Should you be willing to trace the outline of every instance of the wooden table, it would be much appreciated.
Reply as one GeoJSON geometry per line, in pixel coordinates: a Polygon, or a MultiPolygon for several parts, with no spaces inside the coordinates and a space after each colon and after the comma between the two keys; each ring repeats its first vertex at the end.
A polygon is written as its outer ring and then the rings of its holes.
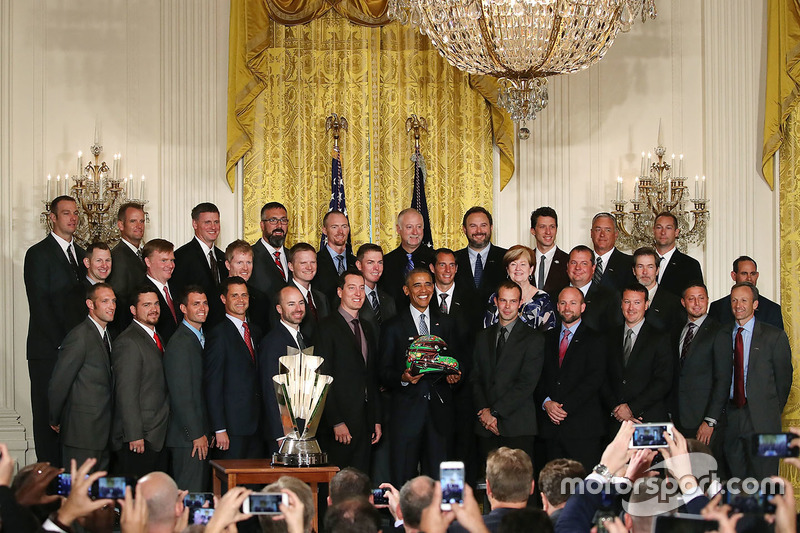
{"type": "Polygon", "coordinates": [[[251,484],[270,484],[276,481],[282,476],[291,476],[309,484],[312,492],[315,508],[313,526],[315,531],[319,531],[317,511],[318,507],[318,483],[329,483],[333,477],[340,469],[335,466],[303,467],[275,467],[271,466],[268,459],[242,459],[240,460],[215,460],[210,462],[213,472],[213,493],[220,498],[222,494],[222,482],[226,481],[229,489],[238,485],[251,484]]]}

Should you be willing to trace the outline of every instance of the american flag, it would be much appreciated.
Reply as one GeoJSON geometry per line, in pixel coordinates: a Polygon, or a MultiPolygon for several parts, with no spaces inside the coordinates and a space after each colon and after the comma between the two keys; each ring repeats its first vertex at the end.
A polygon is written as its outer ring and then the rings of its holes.
{"type": "Polygon", "coordinates": [[[427,173],[425,161],[418,146],[411,158],[414,163],[414,181],[411,207],[419,211],[422,216],[424,225],[424,229],[422,245],[433,248],[432,234],[426,197],[425,188],[425,184],[427,173]]]}

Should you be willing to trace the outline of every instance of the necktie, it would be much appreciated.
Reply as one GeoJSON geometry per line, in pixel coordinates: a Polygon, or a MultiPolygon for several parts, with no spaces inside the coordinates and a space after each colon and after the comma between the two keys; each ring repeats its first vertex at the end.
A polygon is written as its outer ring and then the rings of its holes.
{"type": "Polygon", "coordinates": [[[376,289],[370,293],[370,302],[376,318],[377,323],[381,325],[382,319],[379,300],[378,301],[376,289]]]}
{"type": "Polygon", "coordinates": [[[277,250],[274,253],[275,263],[284,281],[286,281],[286,274],[283,266],[280,259],[280,252],[281,251],[277,250]]]}
{"type": "Polygon", "coordinates": [[[170,295],[167,285],[164,285],[163,289],[167,305],[174,319],[175,323],[177,323],[177,317],[173,301],[170,295]]]}
{"type": "Polygon", "coordinates": [[[212,248],[209,252],[208,256],[210,268],[215,287],[218,286],[220,282],[219,271],[217,262],[212,248]]]}
{"type": "Polygon", "coordinates": [[[426,317],[424,313],[420,315],[419,324],[419,331],[420,335],[425,335],[425,336],[429,335],[429,330],[425,320],[426,317]]]}
{"type": "Polygon", "coordinates": [[[199,338],[201,345],[201,347],[205,348],[205,336],[202,330],[200,332],[200,338],[199,338]]]}
{"type": "Polygon", "coordinates": [[[144,259],[142,253],[142,249],[140,248],[138,248],[136,252],[136,254],[139,260],[144,264],[144,259]]]}
{"type": "Polygon", "coordinates": [[[159,350],[163,353],[164,349],[161,339],[157,332],[155,332],[154,335],[154,339],[157,346],[159,350]]]}
{"type": "Polygon", "coordinates": [[[562,338],[559,345],[559,367],[561,367],[569,344],[569,337],[571,333],[569,329],[565,329],[563,333],[562,338]]]}
{"type": "Polygon", "coordinates": [[[475,264],[474,271],[474,282],[476,289],[480,286],[482,278],[483,272],[483,266],[482,259],[480,254],[478,254],[475,264]]]}
{"type": "Polygon", "coordinates": [[[445,293],[440,293],[441,302],[440,305],[440,311],[444,314],[448,314],[448,306],[446,300],[449,294],[445,293]]]}
{"type": "Polygon", "coordinates": [[[501,356],[505,346],[506,342],[507,328],[505,327],[501,327],[496,346],[495,361],[499,360],[501,356]]]}
{"type": "Polygon", "coordinates": [[[690,322],[688,325],[688,329],[684,338],[681,349],[680,360],[680,364],[682,368],[690,345],[692,341],[695,334],[695,328],[697,327],[694,323],[690,322]]]}
{"type": "Polygon", "coordinates": [[[626,366],[632,350],[633,344],[633,339],[632,341],[633,333],[633,329],[628,329],[626,333],[623,345],[624,362],[626,366]]]}
{"type": "Polygon", "coordinates": [[[744,375],[744,367],[742,327],[738,327],[735,339],[734,348],[734,383],[733,400],[735,405],[739,408],[743,407],[746,403],[744,375]]]}
{"type": "Polygon", "coordinates": [[[103,337],[103,341],[107,354],[110,355],[111,351],[110,341],[109,339],[108,332],[104,331],[103,337]]]}
{"type": "Polygon", "coordinates": [[[352,319],[351,323],[353,326],[354,333],[357,349],[364,359],[366,363],[366,355],[363,351],[362,341],[361,336],[361,329],[360,324],[358,319],[352,319]]]}
{"type": "Polygon", "coordinates": [[[318,321],[318,314],[316,306],[315,306],[311,290],[308,290],[306,294],[306,299],[307,305],[313,317],[314,321],[318,321]]]}
{"type": "Polygon", "coordinates": [[[79,269],[74,252],[73,246],[70,242],[67,249],[67,253],[69,262],[76,276],[76,278],[80,279],[80,273],[79,269]]]}
{"type": "Polygon", "coordinates": [[[544,290],[545,280],[545,264],[546,258],[543,254],[540,261],[538,277],[538,284],[537,288],[544,290]]]}
{"type": "Polygon", "coordinates": [[[603,275],[603,262],[601,257],[597,257],[595,271],[593,275],[593,282],[599,284],[603,275]]]}
{"type": "Polygon", "coordinates": [[[414,267],[415,266],[412,258],[412,254],[411,253],[407,253],[407,263],[404,269],[404,274],[406,274],[411,271],[414,267]]]}
{"type": "Polygon", "coordinates": [[[255,362],[254,352],[249,324],[245,321],[243,322],[244,336],[244,340],[253,361],[255,362]]]}
{"type": "Polygon", "coordinates": [[[336,256],[337,264],[337,271],[338,275],[341,275],[345,270],[344,258],[341,254],[336,256]]]}
{"type": "Polygon", "coordinates": [[[667,265],[664,259],[666,259],[664,257],[659,255],[659,270],[657,276],[657,283],[659,283],[660,284],[667,265]]]}
{"type": "Polygon", "coordinates": [[[299,349],[302,350],[306,348],[306,344],[305,343],[304,338],[300,331],[298,331],[297,334],[296,341],[299,349]]]}

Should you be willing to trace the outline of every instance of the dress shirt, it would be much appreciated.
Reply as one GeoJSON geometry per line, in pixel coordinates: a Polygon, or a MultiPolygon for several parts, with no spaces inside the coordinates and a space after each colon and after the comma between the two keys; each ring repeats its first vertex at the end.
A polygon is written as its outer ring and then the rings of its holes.
{"type": "Polygon", "coordinates": [[[142,248],[134,246],[134,245],[123,238],[122,239],[121,237],[120,242],[122,242],[129,247],[129,249],[138,255],[140,255],[142,250],[142,248]]]}
{"type": "MultiPolygon", "coordinates": [[[[104,339],[106,332],[106,327],[102,326],[90,315],[89,314],[89,318],[93,323],[97,329],[102,339],[103,337],[104,339]]],[[[110,337],[109,339],[109,347],[110,345],[110,337]]]]}
{"type": "MultiPolygon", "coordinates": [[[[213,243],[212,247],[208,247],[202,240],[195,236],[195,238],[200,245],[207,263],[207,264],[211,270],[212,268],[209,257],[209,252],[212,252],[213,248],[213,243]]],[[[213,254],[215,258],[216,258],[216,254],[213,254]]]]}
{"type": "Polygon", "coordinates": [[[90,285],[96,285],[98,282],[94,280],[90,277],[87,274],[86,278],[90,285]]]}
{"type": "Polygon", "coordinates": [[[662,254],[657,251],[658,255],[663,258],[659,264],[659,270],[657,280],[659,283],[663,278],[664,273],[670,261],[672,256],[677,248],[674,245],[673,248],[666,253],[662,254]]]}
{"type": "Polygon", "coordinates": [[[201,329],[197,329],[193,326],[185,319],[181,322],[188,327],[195,335],[200,343],[203,348],[205,344],[205,337],[201,329]]]}
{"type": "MultiPolygon", "coordinates": [[[[542,255],[546,256],[545,266],[544,279],[547,280],[553,261],[557,246],[554,245],[550,250],[543,254],[537,247],[535,251],[536,259],[536,269],[535,276],[538,281],[539,275],[538,269],[540,268],[542,255]]],[[[541,289],[544,287],[536,287],[541,289]]]]}
{"type": "Polygon", "coordinates": [[[67,241],[60,237],[55,232],[51,232],[51,234],[55,239],[61,248],[65,256],[71,264],[70,257],[68,251],[70,245],[72,245],[73,247],[74,258],[76,262],[78,262],[78,258],[74,248],[75,239],[67,241]]]}
{"type": "Polygon", "coordinates": [[[426,307],[423,313],[418,310],[412,305],[409,305],[412,316],[413,321],[418,335],[421,335],[419,328],[419,323],[420,315],[424,314],[426,318],[425,319],[430,334],[431,329],[430,310],[430,306],[426,307]]]}
{"type": "MultiPolygon", "coordinates": [[[[338,310],[340,315],[344,318],[354,336],[355,334],[354,324],[352,324],[352,320],[358,319],[358,315],[352,315],[342,307],[340,306],[338,310]]],[[[362,356],[366,358],[367,350],[367,344],[362,324],[359,329],[360,337],[360,343],[362,356]]]]}
{"type": "Polygon", "coordinates": [[[497,332],[495,336],[495,346],[500,338],[501,328],[505,327],[506,331],[506,340],[507,342],[513,328],[518,321],[519,316],[507,325],[503,326],[498,323],[497,332]]]}
{"type": "Polygon", "coordinates": [[[455,284],[454,282],[447,291],[441,291],[438,285],[435,286],[435,296],[437,308],[441,307],[441,299],[440,294],[447,294],[446,302],[447,306],[447,314],[449,314],[452,309],[452,306],[455,284]]]}
{"type": "MultiPolygon", "coordinates": [[[[168,287],[168,282],[164,284],[149,275],[145,276],[155,285],[158,290],[160,296],[165,298],[164,287],[169,288],[169,293],[173,301],[173,306],[175,301],[175,297],[172,290],[168,287]]],[[[168,309],[164,310],[161,312],[167,312],[170,310],[168,309]]]]}
{"type": "MultiPolygon", "coordinates": [[[[226,317],[236,326],[237,330],[244,341],[244,326],[243,328],[244,321],[238,318],[226,313],[226,317]]],[[[254,351],[256,346],[253,346],[254,351]]],[[[252,343],[252,337],[251,340],[252,343]]]]}
{"type": "Polygon", "coordinates": [[[634,345],[642,327],[645,321],[646,320],[642,319],[636,325],[630,326],[626,323],[624,328],[623,341],[629,329],[633,331],[633,335],[631,340],[632,342],[632,346],[634,345]]]}
{"type": "Polygon", "coordinates": [[[468,252],[468,256],[470,261],[471,272],[474,279],[475,266],[477,258],[480,254],[483,267],[485,272],[485,270],[488,258],[488,254],[491,247],[491,243],[490,243],[480,251],[476,251],[470,247],[467,248],[468,252]]]}
{"type": "Polygon", "coordinates": [[[134,322],[138,325],[150,336],[154,343],[155,343],[155,334],[156,332],[154,328],[153,329],[134,318],[133,321],[134,322]]]}
{"type": "Polygon", "coordinates": [[[602,262],[603,272],[604,274],[610,261],[611,256],[616,249],[614,246],[609,251],[599,256],[595,250],[596,257],[596,261],[601,258],[602,262]]]}
{"type": "Polygon", "coordinates": [[[291,334],[296,346],[299,346],[297,336],[299,332],[299,329],[296,329],[294,326],[287,323],[282,319],[281,318],[280,322],[288,331],[291,334]]]}
{"type": "Polygon", "coordinates": [[[347,264],[347,252],[346,248],[342,253],[337,252],[331,248],[329,244],[326,244],[326,248],[331,257],[335,269],[338,269],[338,261],[336,258],[341,255],[344,260],[345,271],[347,268],[353,266],[347,264]]]}
{"type": "Polygon", "coordinates": [[[282,246],[278,249],[272,247],[263,237],[259,240],[269,253],[271,261],[274,263],[274,255],[276,251],[280,251],[280,260],[287,278],[289,274],[287,254],[285,247],[282,246]]]}
{"type": "Polygon", "coordinates": [[[693,321],[689,320],[685,325],[681,333],[679,340],[678,346],[681,347],[683,346],[683,342],[688,331],[689,323],[693,323],[696,327],[694,335],[696,336],[700,328],[708,316],[707,312],[699,318],[693,321]]]}
{"type": "MultiPolygon", "coordinates": [[[[308,292],[309,292],[311,288],[309,282],[309,288],[306,288],[301,285],[296,279],[297,278],[292,278],[292,281],[294,285],[301,293],[303,297],[306,302],[308,301],[308,292]]],[[[317,303],[315,300],[315,305],[316,307],[317,303]]]]}
{"type": "MultiPolygon", "coordinates": [[[[743,364],[744,376],[745,394],[747,389],[747,381],[749,361],[749,356],[755,322],[755,317],[751,317],[749,321],[741,327],[743,328],[742,334],[743,344],[743,364]]],[[[738,322],[734,322],[731,339],[732,345],[731,343],[732,351],[735,344],[736,335],[739,327],[738,322]]],[[[732,376],[729,399],[733,399],[733,390],[735,377],[732,376]]]]}
{"type": "Polygon", "coordinates": [[[377,283],[374,288],[370,288],[365,282],[364,289],[365,289],[366,303],[371,305],[372,301],[371,293],[375,292],[377,298],[380,306],[382,303],[380,297],[377,291],[377,283]]]}
{"type": "MultiPolygon", "coordinates": [[[[562,322],[558,340],[559,338],[559,345],[564,333],[565,329],[570,331],[568,338],[568,345],[571,343],[578,328],[582,320],[579,319],[569,327],[566,327],[562,322]]],[[[545,410],[545,404],[552,399],[548,396],[542,403],[542,409],[545,410]]]]}
{"type": "Polygon", "coordinates": [[[651,305],[655,297],[656,293],[658,289],[658,283],[654,283],[652,287],[652,288],[647,289],[648,291],[648,301],[651,305]]]}
{"type": "Polygon", "coordinates": [[[585,298],[592,284],[592,280],[590,280],[587,284],[581,287],[576,287],[570,283],[570,287],[578,288],[581,292],[582,293],[584,298],[585,298]]]}

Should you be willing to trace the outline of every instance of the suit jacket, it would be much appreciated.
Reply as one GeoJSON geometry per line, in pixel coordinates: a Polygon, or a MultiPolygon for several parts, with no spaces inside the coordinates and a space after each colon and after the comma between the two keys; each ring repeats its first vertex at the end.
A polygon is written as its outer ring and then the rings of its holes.
{"type": "MultiPolygon", "coordinates": [[[[745,407],[749,412],[753,428],[756,433],[773,433],[781,431],[781,415],[787,401],[792,383],[793,369],[790,346],[785,332],[777,328],[756,320],[751,341],[745,388],[747,403],[745,407]]],[[[733,378],[733,331],[735,324],[723,325],[715,340],[721,353],[727,354],[728,362],[722,375],[730,399],[730,389],[733,378]]]]}
{"type": "Polygon", "coordinates": [[[65,336],[88,315],[85,302],[86,292],[82,282],[86,275],[86,270],[82,260],[85,256],[84,250],[73,241],[74,248],[79,270],[76,274],[59,244],[51,234],[25,252],[24,279],[30,313],[27,340],[27,359],[56,359],[58,355],[58,348],[65,336]]]}
{"type": "MultiPolygon", "coordinates": [[[[263,400],[259,381],[257,365],[251,356],[242,336],[232,321],[227,317],[208,333],[204,353],[204,385],[211,429],[216,432],[226,428],[228,435],[248,436],[256,434],[258,430],[263,400]]],[[[262,334],[256,325],[250,324],[252,344],[257,348],[262,334]]]]}
{"type": "Polygon", "coordinates": [[[680,427],[692,429],[700,426],[706,416],[720,422],[729,394],[730,381],[725,381],[725,368],[731,364],[731,345],[726,349],[715,341],[721,327],[719,323],[708,315],[700,327],[696,330],[694,337],[686,352],[682,368],[680,362],[680,344],[675,352],[675,384],[673,388],[674,396],[672,412],[680,427]]]}
{"type": "Polygon", "coordinates": [[[379,324],[371,304],[369,297],[365,296],[366,300],[359,313],[359,317],[362,322],[368,322],[371,326],[373,330],[377,333],[379,339],[382,329],[382,325],[384,324],[397,314],[396,305],[395,300],[379,287],[376,287],[381,313],[381,323],[379,324]]]}
{"type": "Polygon", "coordinates": [[[677,342],[683,327],[686,323],[687,317],[685,309],[680,303],[680,299],[673,294],[659,287],[656,291],[655,295],[650,303],[645,315],[649,323],[667,334],[673,342],[677,342]]]}
{"type": "MultiPolygon", "coordinates": [[[[582,320],[591,329],[598,332],[607,332],[612,328],[621,325],[624,321],[621,309],[620,295],[612,290],[602,285],[592,282],[584,298],[586,308],[582,315],[582,320]]],[[[552,300],[556,300],[555,296],[552,300]]]]}
{"type": "Polygon", "coordinates": [[[503,257],[508,250],[491,243],[483,269],[483,273],[479,287],[474,286],[474,274],[471,265],[468,246],[455,252],[458,269],[455,279],[456,284],[468,289],[474,293],[475,301],[480,302],[486,302],[491,294],[497,290],[497,286],[506,278],[506,271],[503,265],[503,257]]]}
{"type": "Polygon", "coordinates": [[[160,451],[164,446],[169,420],[169,400],[161,353],[154,341],[146,331],[136,322],[132,322],[117,338],[112,349],[112,363],[115,379],[115,401],[116,409],[112,437],[114,448],[119,449],[126,443],[144,438],[156,451],[160,451]]]}
{"type": "MultiPolygon", "coordinates": [[[[755,315],[756,319],[764,323],[771,325],[780,329],[784,329],[781,306],[762,295],[759,295],[758,306],[755,311],[755,315]]],[[[728,324],[733,322],[734,318],[731,307],[730,294],[711,303],[708,311],[709,315],[713,317],[721,324],[728,324]]]]}
{"type": "Polygon", "coordinates": [[[625,287],[636,281],[633,271],[633,256],[625,253],[615,247],[607,263],[603,268],[603,273],[600,282],[601,285],[615,291],[621,295],[625,287]]]}
{"type": "Polygon", "coordinates": [[[269,253],[261,239],[252,244],[253,256],[253,266],[252,273],[249,283],[255,287],[274,301],[279,290],[287,285],[287,282],[291,280],[291,272],[287,270],[286,275],[288,279],[284,279],[275,263],[274,259],[269,253]]]}
{"type": "MultiPolygon", "coordinates": [[[[569,285],[570,283],[567,273],[567,265],[569,261],[569,254],[557,247],[543,288],[543,290],[550,295],[552,300],[556,301],[561,290],[569,285]]],[[[538,275],[535,269],[534,274],[534,279],[538,281],[538,275]]],[[[536,267],[539,268],[538,261],[536,267]]]]}
{"type": "Polygon", "coordinates": [[[561,325],[545,333],[544,366],[536,391],[535,409],[540,421],[540,436],[545,439],[553,439],[559,437],[571,439],[601,438],[605,432],[605,421],[609,415],[603,412],[601,397],[601,389],[607,366],[606,338],[582,320],[568,346],[562,365],[558,363],[561,332],[561,325]],[[552,422],[542,406],[548,397],[552,400],[562,404],[568,415],[558,426],[552,422]]]}
{"type": "MultiPolygon", "coordinates": [[[[455,283],[452,297],[447,299],[448,309],[447,315],[451,318],[456,328],[456,338],[450,341],[457,341],[458,345],[451,348],[458,348],[461,353],[471,353],[472,341],[483,326],[482,322],[484,307],[475,300],[477,293],[462,285],[455,283]]],[[[440,291],[435,286],[433,301],[438,309],[441,303],[440,291]]],[[[471,361],[471,357],[464,357],[462,372],[468,371],[471,361]]]]}
{"type": "MultiPolygon", "coordinates": [[[[312,286],[325,295],[332,308],[335,304],[338,308],[337,286],[339,277],[336,265],[327,248],[328,247],[324,247],[317,252],[317,272],[312,282],[312,286]]],[[[344,254],[345,258],[345,271],[349,268],[355,269],[355,264],[356,258],[347,248],[344,254]]]]}
{"type": "Polygon", "coordinates": [[[166,441],[168,447],[192,447],[192,441],[209,434],[208,415],[203,388],[203,347],[195,334],[185,323],[181,323],[166,346],[163,361],[164,371],[169,393],[171,412],[166,441]]]}
{"type": "MultiPolygon", "coordinates": [[[[329,302],[323,293],[315,289],[312,284],[311,292],[317,311],[318,319],[314,318],[310,310],[308,305],[306,305],[306,313],[300,325],[300,330],[305,340],[308,345],[313,345],[319,321],[326,317],[330,314],[330,307],[329,302]]],[[[278,295],[276,294],[269,306],[270,310],[269,319],[269,329],[278,328],[281,318],[276,309],[278,302],[278,295]]]]}
{"type": "Polygon", "coordinates": [[[88,317],[72,330],[63,341],[49,386],[49,405],[50,425],[61,425],[59,436],[62,444],[77,448],[90,449],[107,448],[110,439],[113,405],[113,380],[110,357],[106,350],[99,331],[92,320],[88,317]]]}
{"type": "Polygon", "coordinates": [[[160,309],[159,321],[156,325],[156,329],[160,336],[163,343],[166,346],[173,334],[179,327],[183,319],[183,314],[180,309],[179,300],[173,284],[168,283],[170,294],[173,300],[173,304],[176,314],[177,320],[172,314],[169,308],[164,295],[149,278],[146,278],[144,284],[154,289],[158,294],[160,309]]]}
{"type": "MultiPolygon", "coordinates": [[[[668,291],[681,298],[683,290],[691,283],[699,281],[703,281],[702,271],[699,262],[690,256],[683,253],[676,248],[659,283],[659,287],[668,291]]],[[[664,269],[663,264],[659,268],[664,269]]]]}
{"type": "MultiPolygon", "coordinates": [[[[474,401],[475,412],[487,407],[497,412],[498,428],[500,435],[506,437],[531,436],[537,434],[536,418],[530,414],[535,411],[533,394],[541,374],[544,360],[544,334],[526,326],[519,318],[508,335],[504,349],[498,358],[496,348],[497,337],[500,327],[499,323],[482,330],[477,334],[473,356],[473,371],[469,379],[474,401]]],[[[493,434],[487,430],[476,420],[475,431],[479,436],[488,437],[493,434]]]]}
{"type": "MultiPolygon", "coordinates": [[[[178,303],[186,286],[191,284],[203,287],[209,303],[209,312],[205,326],[210,329],[224,318],[224,306],[220,299],[220,294],[217,282],[213,278],[207,257],[204,253],[196,237],[175,251],[175,268],[170,283],[173,299],[178,303]]],[[[216,245],[213,249],[216,258],[220,281],[228,276],[228,271],[225,265],[225,255],[216,245]]],[[[178,306],[176,302],[176,312],[178,306]]]]}
{"type": "MultiPolygon", "coordinates": [[[[453,415],[452,388],[441,375],[424,375],[416,385],[401,386],[401,376],[406,368],[406,351],[412,339],[418,336],[416,326],[413,320],[410,309],[407,305],[398,315],[386,322],[381,335],[379,364],[379,377],[382,385],[392,393],[391,423],[411,433],[419,432],[425,422],[425,417],[419,415],[427,409],[444,435],[451,434],[454,427],[453,415]]],[[[455,328],[449,316],[440,316],[435,308],[431,308],[429,332],[450,343],[455,333],[455,328]]],[[[459,362],[463,359],[457,351],[452,350],[448,355],[457,358],[459,362]]]]}
{"type": "Polygon", "coordinates": [[[279,358],[287,355],[288,348],[298,348],[294,338],[284,325],[278,324],[262,339],[258,351],[258,376],[262,394],[264,421],[263,427],[266,440],[270,451],[274,452],[278,450],[277,439],[285,436],[274,386],[273,377],[280,372],[279,358]]]}
{"type": "MultiPolygon", "coordinates": [[[[379,283],[379,287],[391,296],[397,305],[401,307],[407,304],[409,300],[403,291],[404,281],[404,272],[408,262],[407,252],[400,246],[384,255],[384,271],[379,283]]],[[[425,245],[420,245],[412,254],[412,259],[415,266],[429,271],[430,265],[434,263],[435,259],[433,251],[425,245]]]]}
{"type": "Polygon", "coordinates": [[[107,281],[113,288],[117,299],[117,308],[114,322],[120,331],[124,330],[132,321],[132,316],[129,308],[132,300],[132,293],[144,284],[146,277],[146,267],[143,261],[121,240],[111,251],[112,261],[112,269],[107,281]]]}
{"type": "Polygon", "coordinates": [[[644,422],[663,422],[668,420],[667,403],[673,382],[673,369],[674,365],[668,337],[645,320],[635,340],[627,365],[624,364],[623,343],[625,325],[611,329],[608,340],[609,351],[608,364],[608,378],[605,387],[606,406],[610,410],[622,403],[627,403],[635,417],[641,417],[644,422]]]}
{"type": "Polygon", "coordinates": [[[320,322],[315,343],[315,354],[324,358],[321,370],[323,374],[333,376],[334,380],[330,387],[326,401],[321,425],[332,435],[332,427],[344,422],[354,435],[360,433],[370,439],[375,424],[380,422],[380,412],[378,398],[377,369],[377,335],[368,322],[359,321],[366,339],[367,349],[366,362],[361,351],[360,339],[357,341],[349,325],[337,309],[329,316],[320,322]]]}

